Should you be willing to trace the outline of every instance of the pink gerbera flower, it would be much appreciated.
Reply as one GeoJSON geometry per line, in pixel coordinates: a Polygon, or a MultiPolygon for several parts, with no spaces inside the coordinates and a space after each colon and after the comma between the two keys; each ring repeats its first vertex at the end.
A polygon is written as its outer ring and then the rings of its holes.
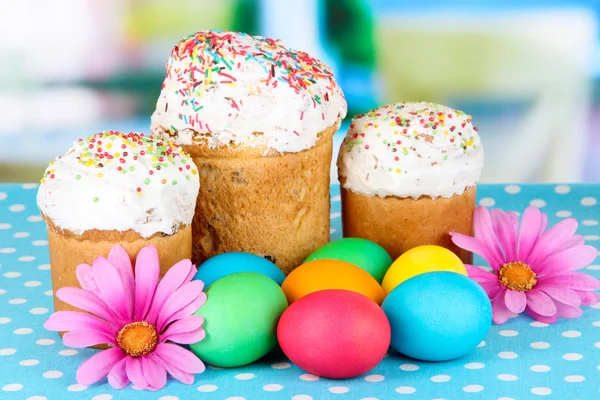
{"type": "Polygon", "coordinates": [[[189,260],[183,260],[174,265],[159,282],[159,261],[157,249],[153,246],[144,247],[137,256],[134,273],[129,256],[121,246],[114,246],[107,257],[97,257],[92,266],[85,264],[79,265],[76,270],[77,277],[82,288],[60,288],[55,295],[64,302],[87,312],[61,311],[51,315],[43,327],[55,331],[69,331],[64,334],[63,341],[66,346],[81,348],[104,344],[111,347],[96,354],[80,365],[76,375],[77,382],[83,385],[92,385],[107,376],[111,386],[118,389],[123,388],[131,382],[141,389],[158,390],[166,384],[167,372],[176,379],[189,385],[194,382],[194,374],[205,371],[204,364],[191,352],[173,343],[186,344],[196,343],[204,338],[203,318],[193,314],[206,302],[206,295],[202,290],[204,285],[202,281],[191,281],[197,271],[189,260]]]}
{"type": "Polygon", "coordinates": [[[474,237],[452,232],[452,240],[457,246],[480,255],[494,270],[490,272],[478,267],[467,265],[468,275],[482,286],[492,302],[493,321],[498,324],[506,322],[512,313],[520,313],[525,310],[536,320],[547,323],[555,323],[559,317],[568,318],[576,318],[582,315],[581,305],[591,305],[597,303],[598,297],[593,291],[600,288],[600,281],[587,274],[573,271],[587,266],[596,258],[597,250],[591,246],[584,245],[584,237],[575,234],[579,223],[574,219],[565,219],[547,231],[548,220],[546,215],[534,207],[528,207],[523,214],[520,228],[517,214],[496,209],[489,211],[484,207],[477,207],[474,217],[474,237]]]}

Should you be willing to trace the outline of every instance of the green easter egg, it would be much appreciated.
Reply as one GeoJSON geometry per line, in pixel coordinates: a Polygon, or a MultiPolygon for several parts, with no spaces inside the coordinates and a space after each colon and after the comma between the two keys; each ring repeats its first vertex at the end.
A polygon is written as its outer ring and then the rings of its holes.
{"type": "Polygon", "coordinates": [[[314,251],[303,263],[315,260],[322,259],[333,259],[348,262],[355,265],[369,273],[372,276],[381,284],[384,276],[393,261],[385,249],[376,243],[366,239],[356,238],[346,238],[334,241],[314,251]]]}
{"type": "Polygon", "coordinates": [[[277,343],[276,329],[279,318],[288,305],[285,294],[277,283],[265,275],[252,272],[240,272],[222,278],[214,282],[207,290],[207,302],[195,313],[204,317],[205,321],[203,325],[207,335],[202,341],[190,345],[191,350],[202,360],[212,365],[223,367],[236,367],[251,363],[266,355],[277,343]]]}

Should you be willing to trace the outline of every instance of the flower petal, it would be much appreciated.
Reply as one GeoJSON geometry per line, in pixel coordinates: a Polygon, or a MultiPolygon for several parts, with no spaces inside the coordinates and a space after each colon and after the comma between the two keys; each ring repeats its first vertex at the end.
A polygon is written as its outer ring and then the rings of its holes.
{"type": "Polygon", "coordinates": [[[76,379],[79,384],[89,386],[99,381],[108,375],[108,374],[115,365],[125,357],[125,355],[120,348],[115,347],[97,353],[81,364],[78,369],[76,375],[76,379]]]}
{"type": "Polygon", "coordinates": [[[483,268],[467,264],[464,264],[468,274],[468,277],[473,279],[479,282],[489,281],[493,281],[497,282],[498,280],[497,275],[484,269],[483,268]]]}
{"type": "Polygon", "coordinates": [[[189,385],[194,383],[194,375],[183,371],[172,364],[167,362],[155,353],[151,353],[148,357],[150,357],[161,363],[165,368],[169,374],[175,379],[185,384],[189,385]]]}
{"type": "Polygon", "coordinates": [[[493,322],[497,324],[503,324],[509,319],[511,314],[505,304],[504,295],[503,291],[501,289],[496,295],[492,301],[493,322]]]}
{"type": "Polygon", "coordinates": [[[537,313],[533,311],[530,307],[526,307],[526,310],[529,315],[534,319],[540,322],[551,324],[555,323],[558,319],[558,315],[556,314],[555,314],[551,316],[544,316],[537,313]]]}
{"type": "Polygon", "coordinates": [[[580,307],[576,306],[571,306],[559,303],[556,303],[557,309],[557,315],[562,318],[571,318],[569,319],[581,317],[580,316],[584,313],[583,312],[580,307]]]}
{"type": "Polygon", "coordinates": [[[560,222],[544,233],[535,244],[530,254],[525,261],[528,265],[536,265],[544,260],[555,252],[558,247],[573,236],[578,226],[577,219],[569,218],[560,222]]]}
{"type": "Polygon", "coordinates": [[[150,245],[141,249],[137,256],[135,268],[135,305],[134,307],[136,320],[144,320],[150,307],[158,282],[160,269],[158,252],[155,246],[150,245]]]}
{"type": "Polygon", "coordinates": [[[481,281],[477,282],[477,279],[476,281],[484,290],[488,296],[491,301],[500,291],[502,291],[506,289],[496,281],[495,282],[485,281],[481,281]]]}
{"type": "Polygon", "coordinates": [[[43,328],[53,331],[68,331],[85,329],[98,331],[111,336],[116,336],[117,332],[117,328],[104,320],[88,313],[72,311],[59,311],[54,313],[53,313],[45,323],[43,328]]]}
{"type": "Polygon", "coordinates": [[[203,372],[205,369],[204,363],[191,352],[177,345],[166,343],[159,343],[154,352],[165,362],[175,366],[181,370],[188,373],[194,374],[203,372]]]}
{"type": "Polygon", "coordinates": [[[99,296],[99,291],[94,280],[92,272],[92,266],[88,264],[81,264],[76,267],[76,276],[79,282],[81,287],[85,290],[89,291],[99,296]]]}
{"type": "Polygon", "coordinates": [[[450,232],[451,239],[455,245],[461,248],[474,253],[480,256],[486,260],[495,271],[503,264],[502,260],[495,256],[493,252],[491,252],[485,244],[478,239],[459,233],[454,232],[450,232]]]}
{"type": "Polygon", "coordinates": [[[128,299],[125,294],[125,288],[118,272],[114,266],[104,257],[96,257],[93,266],[93,275],[97,286],[100,292],[100,297],[108,307],[112,310],[125,322],[130,322],[132,315],[128,312],[132,308],[128,303],[128,299]]]}
{"type": "Polygon", "coordinates": [[[199,315],[190,315],[172,323],[167,329],[163,335],[162,334],[159,341],[163,342],[170,339],[166,337],[171,334],[176,334],[194,331],[202,327],[202,325],[204,322],[204,318],[199,315]]]}
{"type": "Polygon", "coordinates": [[[188,316],[197,311],[206,300],[206,294],[202,290],[204,286],[203,282],[197,280],[188,283],[184,285],[168,298],[161,310],[158,316],[157,323],[158,333],[162,332],[166,325],[174,321],[188,316]],[[189,305],[193,305],[192,309],[190,309],[189,305]]]}
{"type": "Polygon", "coordinates": [[[574,235],[568,239],[563,243],[556,248],[555,252],[561,252],[570,248],[573,247],[583,246],[585,244],[585,240],[583,236],[581,235],[575,234],[577,235],[574,235]]]}
{"type": "Polygon", "coordinates": [[[117,347],[117,344],[114,336],[110,336],[104,333],[97,331],[85,329],[80,329],[67,332],[63,335],[63,342],[65,346],[77,348],[82,348],[94,346],[102,344],[110,344],[117,347]]]}
{"type": "Polygon", "coordinates": [[[594,246],[581,246],[579,247],[573,247],[558,253],[552,254],[546,258],[540,263],[538,265],[532,264],[536,273],[541,276],[552,276],[566,272],[582,268],[590,264],[596,259],[597,251],[594,246]]]}
{"type": "Polygon", "coordinates": [[[108,255],[108,261],[115,267],[119,274],[125,290],[125,295],[128,300],[129,314],[133,317],[134,295],[135,286],[134,281],[134,275],[130,257],[123,247],[117,245],[112,247],[108,255]]]}
{"type": "Polygon", "coordinates": [[[127,386],[130,382],[127,376],[126,371],[126,358],[124,357],[121,361],[117,362],[112,368],[108,374],[108,381],[111,386],[116,389],[121,389],[127,386]]]}
{"type": "Polygon", "coordinates": [[[148,387],[148,383],[144,375],[141,358],[137,357],[126,357],[126,373],[129,380],[136,386],[141,389],[145,389],[148,387]]]}
{"type": "Polygon", "coordinates": [[[541,228],[544,226],[544,218],[542,213],[535,207],[530,206],[524,211],[521,224],[519,238],[519,246],[517,258],[519,260],[526,260],[539,237],[541,228]]]}
{"type": "Polygon", "coordinates": [[[591,292],[575,290],[576,294],[577,293],[581,300],[581,305],[588,306],[593,305],[598,303],[598,294],[591,292]]]}
{"type": "Polygon", "coordinates": [[[154,296],[150,310],[146,319],[150,324],[156,324],[158,316],[165,303],[170,296],[183,285],[190,274],[191,271],[195,269],[192,264],[191,261],[186,259],[180,261],[171,267],[159,282],[154,296]]]}
{"type": "Polygon", "coordinates": [[[198,343],[206,337],[206,331],[201,327],[197,329],[189,332],[173,333],[167,333],[164,340],[168,340],[171,342],[179,344],[191,344],[198,343]]]}
{"type": "Polygon", "coordinates": [[[474,215],[474,236],[484,244],[488,250],[488,254],[492,257],[495,263],[503,264],[506,260],[501,250],[499,241],[495,234],[490,213],[485,207],[480,206],[476,208],[474,215]]]}
{"type": "Polygon", "coordinates": [[[559,286],[545,284],[542,282],[537,284],[535,288],[542,291],[548,295],[555,300],[569,306],[577,306],[581,305],[581,300],[578,294],[574,290],[559,286]]]}
{"type": "Polygon", "coordinates": [[[57,297],[64,302],[84,311],[88,312],[102,318],[111,323],[116,323],[119,319],[99,297],[92,293],[79,288],[63,287],[56,292],[57,297]]]}
{"type": "Polygon", "coordinates": [[[544,278],[543,282],[555,286],[560,286],[575,290],[586,291],[592,291],[600,289],[600,281],[597,279],[587,274],[578,272],[569,272],[559,275],[555,275],[544,278]]]}
{"type": "Polygon", "coordinates": [[[506,306],[508,310],[514,313],[518,314],[522,313],[525,309],[526,305],[526,297],[525,293],[509,289],[507,289],[505,293],[504,299],[506,306]]]}
{"type": "Polygon", "coordinates": [[[506,213],[500,209],[492,209],[490,212],[492,221],[492,225],[500,246],[503,251],[505,260],[514,260],[516,256],[517,242],[513,232],[513,227],[511,217],[506,213]]]}
{"type": "Polygon", "coordinates": [[[165,368],[162,363],[150,357],[141,357],[141,359],[144,376],[150,387],[157,390],[162,388],[165,386],[167,379],[167,373],[165,368]]]}
{"type": "Polygon", "coordinates": [[[552,316],[556,314],[557,310],[556,306],[553,300],[545,293],[535,288],[526,293],[527,301],[527,306],[532,309],[535,313],[545,316],[552,316]]]}

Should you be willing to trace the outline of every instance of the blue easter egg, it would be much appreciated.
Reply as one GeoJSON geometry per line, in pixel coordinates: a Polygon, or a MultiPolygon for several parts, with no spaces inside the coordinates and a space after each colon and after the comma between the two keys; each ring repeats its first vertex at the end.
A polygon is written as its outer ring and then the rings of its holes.
{"type": "Polygon", "coordinates": [[[205,261],[199,268],[193,280],[201,280],[205,283],[205,287],[207,287],[217,280],[229,275],[240,272],[256,272],[267,276],[281,286],[285,278],[283,272],[272,262],[262,257],[253,254],[242,252],[231,252],[221,254],[213,257],[205,261]]]}
{"type": "Polygon", "coordinates": [[[413,358],[426,361],[444,361],[461,357],[475,348],[486,336],[490,329],[492,321],[492,310],[490,301],[484,290],[470,278],[454,272],[431,272],[418,275],[405,281],[394,289],[383,302],[382,307],[390,322],[392,335],[391,346],[400,353],[413,358]]]}

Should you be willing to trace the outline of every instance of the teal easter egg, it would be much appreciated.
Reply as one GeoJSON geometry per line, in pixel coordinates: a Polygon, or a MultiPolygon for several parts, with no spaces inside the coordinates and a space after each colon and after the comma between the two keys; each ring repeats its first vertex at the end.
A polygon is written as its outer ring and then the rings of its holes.
{"type": "Polygon", "coordinates": [[[284,282],[285,276],[283,272],[272,262],[260,256],[243,252],[230,252],[217,255],[205,261],[199,268],[193,280],[201,280],[205,283],[205,287],[209,286],[214,282],[226,276],[240,272],[256,272],[268,276],[280,285],[284,282]]]}
{"type": "Polygon", "coordinates": [[[285,294],[277,283],[265,275],[253,272],[240,272],[225,277],[214,282],[206,291],[207,301],[196,314],[204,317],[205,321],[203,325],[206,335],[204,339],[197,343],[190,345],[191,350],[202,360],[212,365],[223,367],[236,367],[251,363],[262,357],[277,345],[276,329],[279,318],[288,305],[285,294]]]}
{"type": "Polygon", "coordinates": [[[390,322],[392,335],[391,346],[399,352],[412,358],[427,361],[444,361],[461,357],[474,349],[486,336],[490,329],[492,321],[492,310],[490,301],[484,290],[473,280],[463,275],[452,272],[431,272],[418,275],[405,281],[394,289],[383,302],[382,307],[390,322]]]}
{"type": "Polygon", "coordinates": [[[376,243],[366,239],[356,238],[346,238],[334,241],[314,251],[303,263],[315,260],[322,259],[331,259],[344,261],[355,265],[369,273],[372,276],[381,284],[384,276],[393,261],[385,249],[376,243]]]}

